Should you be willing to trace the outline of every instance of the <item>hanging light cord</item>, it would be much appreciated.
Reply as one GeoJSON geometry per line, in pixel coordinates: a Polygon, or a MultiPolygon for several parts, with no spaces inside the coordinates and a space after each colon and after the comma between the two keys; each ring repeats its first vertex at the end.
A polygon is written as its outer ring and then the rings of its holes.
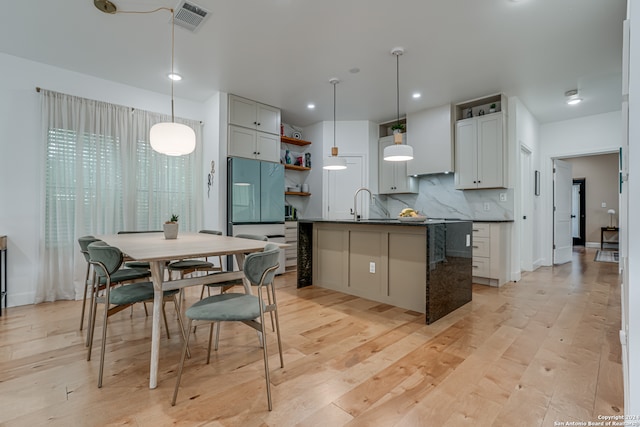
{"type": "MultiPolygon", "coordinates": [[[[157,12],[163,10],[169,11],[172,15],[172,19],[171,23],[172,25],[171,40],[171,74],[174,75],[174,50],[175,14],[173,8],[165,7],[160,7],[153,10],[147,11],[124,11],[116,10],[113,14],[149,14],[157,12]]],[[[174,114],[174,81],[171,77],[171,123],[175,123],[174,114]]]]}
{"type": "Polygon", "coordinates": [[[396,54],[396,62],[397,62],[396,66],[397,76],[396,80],[397,98],[397,125],[401,124],[400,123],[399,112],[399,58],[400,54],[396,54]]]}
{"type": "Polygon", "coordinates": [[[334,83],[333,86],[333,145],[335,148],[336,144],[336,85],[339,83],[334,83]]]}

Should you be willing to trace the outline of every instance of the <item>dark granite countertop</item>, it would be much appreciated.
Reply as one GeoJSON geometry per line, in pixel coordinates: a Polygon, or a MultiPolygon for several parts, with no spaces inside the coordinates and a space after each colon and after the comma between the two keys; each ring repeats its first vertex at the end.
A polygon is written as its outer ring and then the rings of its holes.
{"type": "Polygon", "coordinates": [[[401,221],[397,219],[390,219],[386,218],[380,219],[362,219],[358,221],[354,221],[353,219],[337,219],[333,220],[320,218],[318,219],[299,219],[298,222],[307,223],[330,223],[351,224],[374,225],[389,225],[412,226],[426,226],[432,224],[438,224],[456,222],[473,222],[470,220],[452,219],[430,218],[425,221],[416,222],[406,221],[401,221]]]}
{"type": "Polygon", "coordinates": [[[514,222],[514,220],[491,220],[483,219],[479,219],[477,220],[473,220],[473,222],[475,222],[482,223],[480,222],[489,223],[501,223],[514,222]]]}

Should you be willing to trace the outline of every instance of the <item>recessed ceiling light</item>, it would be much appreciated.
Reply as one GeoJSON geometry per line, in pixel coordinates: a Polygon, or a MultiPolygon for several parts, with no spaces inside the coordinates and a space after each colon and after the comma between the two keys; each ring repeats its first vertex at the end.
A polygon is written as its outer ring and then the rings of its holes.
{"type": "Polygon", "coordinates": [[[310,109],[315,109],[315,104],[311,103],[309,103],[308,105],[307,103],[307,108],[310,109]]]}
{"type": "Polygon", "coordinates": [[[577,89],[573,89],[575,90],[570,90],[566,92],[565,93],[566,103],[569,105],[575,105],[581,102],[582,98],[580,97],[577,89]]]}
{"type": "Polygon", "coordinates": [[[421,97],[421,94],[416,92],[417,93],[413,93],[412,96],[415,99],[417,99],[421,97]]]}
{"type": "Polygon", "coordinates": [[[178,81],[182,80],[182,76],[178,74],[174,73],[170,73],[167,75],[169,79],[176,81],[178,81]]]}

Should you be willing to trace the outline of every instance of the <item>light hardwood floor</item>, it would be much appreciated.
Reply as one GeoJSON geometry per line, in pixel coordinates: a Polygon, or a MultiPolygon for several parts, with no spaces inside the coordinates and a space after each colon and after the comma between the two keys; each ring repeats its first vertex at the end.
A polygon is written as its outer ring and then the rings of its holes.
{"type": "MultiPolygon", "coordinates": [[[[277,278],[279,307],[285,355],[285,369],[280,368],[273,334],[268,336],[274,410],[267,410],[262,357],[255,332],[242,324],[224,325],[218,353],[212,352],[211,365],[205,365],[207,328],[199,328],[191,341],[192,359],[187,360],[176,407],[170,406],[181,346],[175,315],[170,323],[172,337],[168,341],[163,332],[158,389],[148,390],[151,321],[140,306],[110,318],[103,389],[97,388],[100,337],[99,328],[92,360],[88,363],[82,334],[78,331],[80,302],[58,302],[8,309],[0,319],[0,426],[92,426],[115,425],[150,426],[291,426],[553,426],[555,421],[598,421],[598,416],[623,414],[623,391],[618,332],[620,325],[620,300],[617,264],[593,261],[595,250],[574,251],[573,263],[524,274],[522,280],[498,289],[474,284],[473,301],[428,327],[419,314],[319,288],[296,289],[294,273],[277,278]]],[[[200,289],[189,289],[187,304],[196,301],[200,289]]],[[[174,315],[173,308],[167,305],[168,314],[174,315]]]]}

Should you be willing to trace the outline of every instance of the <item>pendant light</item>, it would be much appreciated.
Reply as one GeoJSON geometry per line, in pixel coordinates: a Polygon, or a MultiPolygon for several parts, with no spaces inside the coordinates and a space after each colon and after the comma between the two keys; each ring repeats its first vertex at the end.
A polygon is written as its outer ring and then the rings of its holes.
{"type": "MultiPolygon", "coordinates": [[[[383,156],[385,161],[407,161],[413,159],[413,148],[408,145],[402,144],[402,133],[394,133],[394,144],[384,148],[383,156]]],[[[397,110],[397,124],[400,125],[399,106],[399,57],[404,53],[404,49],[400,47],[395,47],[391,52],[396,58],[396,70],[397,110]]]]}
{"type": "Polygon", "coordinates": [[[338,157],[338,148],[336,145],[336,85],[340,82],[338,78],[333,78],[328,81],[333,85],[333,146],[331,149],[331,156],[325,159],[323,169],[330,170],[341,170],[346,169],[346,159],[344,158],[338,157]]]}
{"type": "MultiPolygon", "coordinates": [[[[196,143],[195,133],[193,129],[186,125],[175,122],[174,113],[174,79],[171,77],[171,122],[161,122],[152,126],[150,130],[149,139],[151,147],[157,152],[171,156],[177,156],[189,154],[194,151],[196,143]]],[[[171,75],[175,76],[174,69],[174,43],[175,21],[175,14],[173,8],[163,7],[148,11],[119,11],[115,5],[109,0],[94,0],[94,6],[101,11],[108,14],[141,14],[154,13],[161,10],[167,10],[172,14],[171,51],[171,75]]]]}
{"type": "MultiPolygon", "coordinates": [[[[157,152],[171,156],[177,156],[189,154],[194,151],[196,143],[195,133],[193,129],[186,125],[175,122],[174,115],[174,79],[171,79],[171,122],[163,122],[153,125],[150,130],[150,145],[157,152]]],[[[173,9],[170,9],[172,16],[171,49],[171,75],[174,75],[174,50],[175,14],[173,9]]]]}

